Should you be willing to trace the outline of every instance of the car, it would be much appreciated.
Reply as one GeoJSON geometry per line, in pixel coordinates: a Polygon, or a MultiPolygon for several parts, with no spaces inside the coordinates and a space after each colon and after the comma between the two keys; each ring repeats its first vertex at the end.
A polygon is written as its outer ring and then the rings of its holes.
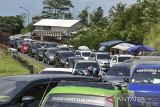
{"type": "Polygon", "coordinates": [[[23,42],[21,45],[20,51],[22,52],[20,53],[24,53],[27,54],[28,53],[31,46],[30,43],[26,42],[23,42]]]}
{"type": "Polygon", "coordinates": [[[68,57],[66,61],[65,66],[67,68],[74,68],[75,62],[79,60],[85,60],[81,57],[75,56],[71,57],[68,57]]]}
{"type": "Polygon", "coordinates": [[[55,60],[54,61],[55,55],[57,51],[57,48],[48,48],[43,57],[43,62],[48,64],[48,65],[56,63],[54,62],[55,60]]]}
{"type": "Polygon", "coordinates": [[[87,60],[79,60],[75,63],[73,71],[74,76],[75,75],[79,75],[94,76],[101,76],[103,74],[100,68],[100,66],[98,62],[97,61],[87,60]],[[93,70],[94,69],[97,71],[93,72],[93,70]]]}
{"type": "Polygon", "coordinates": [[[40,48],[41,48],[38,44],[34,43],[32,43],[28,51],[28,55],[32,57],[34,57],[37,49],[40,48]]]}
{"type": "Polygon", "coordinates": [[[130,78],[130,73],[131,75],[130,70],[130,68],[131,64],[129,63],[120,63],[118,64],[117,64],[113,66],[107,71],[106,75],[105,75],[101,78],[103,78],[103,81],[111,82],[115,84],[118,83],[125,84],[126,80],[125,82],[125,79],[130,78]]]}
{"type": "Polygon", "coordinates": [[[120,87],[114,86],[111,84],[95,82],[75,82],[69,81],[71,82],[65,81],[58,83],[58,86],[52,89],[51,90],[47,95],[41,104],[40,107],[128,107],[128,105],[127,101],[120,100],[122,99],[126,99],[127,92],[126,89],[124,89],[120,87]]]}
{"type": "Polygon", "coordinates": [[[52,42],[46,42],[44,47],[47,48],[56,48],[58,45],[58,43],[52,42]]]}
{"type": "Polygon", "coordinates": [[[55,58],[55,66],[58,67],[64,67],[66,63],[67,58],[70,57],[75,56],[74,53],[75,52],[69,51],[57,51],[55,58]]]}
{"type": "Polygon", "coordinates": [[[129,93],[130,97],[133,97],[135,99],[141,99],[139,100],[134,100],[130,101],[131,107],[145,107],[143,106],[152,107],[160,107],[160,63],[155,60],[154,59],[155,63],[152,62],[154,61],[150,61],[150,65],[149,63],[147,64],[146,62],[148,61],[144,61],[143,63],[137,65],[133,71],[133,73],[130,79],[130,81],[127,88],[129,93]]]}
{"type": "Polygon", "coordinates": [[[83,82],[92,81],[100,81],[99,79],[86,77],[69,75],[70,74],[59,74],[49,75],[39,74],[36,74],[32,75],[27,75],[9,76],[0,78],[0,84],[1,82],[0,89],[0,107],[38,107],[38,106],[40,102],[49,91],[56,86],[57,86],[58,82],[63,80],[64,81],[85,81],[83,82]]]}
{"type": "Polygon", "coordinates": [[[20,51],[22,43],[25,42],[23,39],[15,39],[14,46],[14,48],[18,50],[19,51],[20,51]]]}
{"type": "Polygon", "coordinates": [[[47,68],[43,69],[41,72],[40,70],[40,74],[72,74],[72,70],[74,69],[71,68],[47,68]]]}
{"type": "Polygon", "coordinates": [[[88,51],[82,50],[76,50],[75,53],[75,55],[83,58],[86,60],[88,60],[89,59],[92,52],[93,51],[87,50],[88,51]]]}
{"type": "Polygon", "coordinates": [[[92,52],[92,53],[89,59],[91,60],[95,60],[99,62],[100,65],[102,70],[104,71],[108,70],[110,66],[109,67],[110,61],[110,55],[108,53],[102,52],[92,52]]]}
{"type": "Polygon", "coordinates": [[[61,45],[63,46],[57,46],[58,50],[61,51],[70,51],[71,50],[70,47],[66,45],[61,45]]]}
{"type": "Polygon", "coordinates": [[[124,61],[130,59],[135,56],[131,55],[123,54],[125,55],[113,55],[110,61],[110,67],[111,67],[116,64],[126,62],[124,61]]]}
{"type": "Polygon", "coordinates": [[[43,59],[43,57],[45,53],[47,50],[47,48],[39,48],[36,50],[35,57],[34,55],[35,59],[36,59],[40,61],[44,60],[43,59]]]}

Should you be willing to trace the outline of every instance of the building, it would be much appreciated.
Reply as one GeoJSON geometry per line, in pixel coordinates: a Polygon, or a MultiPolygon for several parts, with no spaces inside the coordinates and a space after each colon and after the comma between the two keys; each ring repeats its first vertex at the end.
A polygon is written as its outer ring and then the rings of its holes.
{"type": "Polygon", "coordinates": [[[85,27],[85,25],[80,22],[82,21],[78,20],[72,20],[56,19],[43,19],[38,22],[34,24],[35,29],[33,33],[35,36],[40,37],[40,40],[44,40],[44,38],[50,38],[59,40],[63,40],[64,38],[68,38],[72,37],[76,34],[78,30],[86,28],[85,27]]]}

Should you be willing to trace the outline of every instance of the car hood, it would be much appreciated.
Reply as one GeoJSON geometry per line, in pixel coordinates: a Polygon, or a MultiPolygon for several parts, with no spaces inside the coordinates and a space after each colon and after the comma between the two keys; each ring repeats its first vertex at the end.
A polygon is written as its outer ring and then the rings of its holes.
{"type": "Polygon", "coordinates": [[[139,84],[131,83],[129,84],[128,85],[128,90],[134,91],[135,96],[151,97],[160,97],[160,84],[139,84]]]}
{"type": "Polygon", "coordinates": [[[100,62],[106,63],[110,63],[109,60],[97,60],[100,62]]]}
{"type": "Polygon", "coordinates": [[[103,80],[106,81],[114,83],[123,83],[124,82],[124,78],[127,76],[117,76],[105,75],[104,77],[103,75],[103,80]]]}

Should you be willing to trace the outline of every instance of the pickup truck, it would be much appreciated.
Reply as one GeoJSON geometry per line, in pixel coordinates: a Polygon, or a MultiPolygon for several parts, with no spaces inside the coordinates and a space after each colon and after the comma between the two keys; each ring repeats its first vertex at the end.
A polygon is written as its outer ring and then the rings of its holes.
{"type": "Polygon", "coordinates": [[[131,65],[131,72],[132,74],[130,78],[130,81],[127,88],[128,90],[129,96],[133,99],[129,101],[131,102],[130,103],[131,107],[136,107],[134,106],[143,107],[160,107],[160,57],[154,56],[140,56],[132,58],[131,65]]]}

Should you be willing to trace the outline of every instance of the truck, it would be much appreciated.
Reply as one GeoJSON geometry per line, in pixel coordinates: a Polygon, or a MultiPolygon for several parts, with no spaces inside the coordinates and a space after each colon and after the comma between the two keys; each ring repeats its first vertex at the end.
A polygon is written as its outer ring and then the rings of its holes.
{"type": "Polygon", "coordinates": [[[133,99],[129,102],[131,107],[136,107],[134,106],[143,107],[160,107],[160,57],[158,56],[136,56],[131,59],[131,66],[130,70],[131,74],[128,86],[127,87],[130,99],[131,98],[133,99]],[[139,100],[140,99],[142,100],[139,100]]]}

